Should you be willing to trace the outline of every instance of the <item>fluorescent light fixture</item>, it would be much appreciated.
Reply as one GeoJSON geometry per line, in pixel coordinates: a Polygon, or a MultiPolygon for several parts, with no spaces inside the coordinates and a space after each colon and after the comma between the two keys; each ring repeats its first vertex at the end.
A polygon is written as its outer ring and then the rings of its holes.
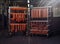
{"type": "Polygon", "coordinates": [[[31,1],[27,0],[28,3],[31,3],[29,2],[31,1]]]}
{"type": "Polygon", "coordinates": [[[28,7],[30,7],[30,4],[28,4],[28,7]]]}

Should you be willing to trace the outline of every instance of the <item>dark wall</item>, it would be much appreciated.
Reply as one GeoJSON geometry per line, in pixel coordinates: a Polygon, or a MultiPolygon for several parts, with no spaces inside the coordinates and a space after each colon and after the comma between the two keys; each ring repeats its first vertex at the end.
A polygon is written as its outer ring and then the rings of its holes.
{"type": "Polygon", "coordinates": [[[55,34],[60,34],[60,17],[53,17],[51,25],[51,31],[55,34]]]}

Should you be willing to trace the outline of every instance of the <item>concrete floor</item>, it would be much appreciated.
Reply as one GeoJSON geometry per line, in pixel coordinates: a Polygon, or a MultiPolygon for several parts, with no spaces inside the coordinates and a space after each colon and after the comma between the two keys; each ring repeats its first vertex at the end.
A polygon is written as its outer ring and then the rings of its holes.
{"type": "Polygon", "coordinates": [[[48,38],[43,36],[44,37],[38,36],[31,36],[33,37],[29,36],[27,37],[25,36],[14,36],[10,38],[1,38],[0,40],[0,44],[60,44],[60,35],[56,35],[58,36],[52,36],[48,38]]]}

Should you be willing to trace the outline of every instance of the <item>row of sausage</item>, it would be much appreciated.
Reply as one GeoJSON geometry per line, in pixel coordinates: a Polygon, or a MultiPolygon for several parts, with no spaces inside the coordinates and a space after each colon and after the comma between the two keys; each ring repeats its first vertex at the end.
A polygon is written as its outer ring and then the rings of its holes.
{"type": "Polygon", "coordinates": [[[47,18],[48,16],[48,12],[47,8],[42,8],[44,9],[38,8],[34,8],[36,9],[32,9],[31,12],[31,18],[47,18]]]}
{"type": "Polygon", "coordinates": [[[20,22],[23,21],[23,23],[26,19],[26,14],[20,13],[11,13],[10,18],[13,22],[14,21],[20,22]]]}
{"type": "Polygon", "coordinates": [[[39,22],[40,23],[36,22],[31,22],[31,28],[33,29],[44,30],[48,30],[48,25],[44,22],[45,23],[39,22]]]}
{"type": "Polygon", "coordinates": [[[27,10],[27,7],[12,7],[9,9],[14,10],[27,10]]]}
{"type": "Polygon", "coordinates": [[[14,32],[21,31],[25,31],[27,26],[26,24],[12,24],[14,23],[10,24],[10,31],[12,32],[16,31],[14,32]]]}
{"type": "Polygon", "coordinates": [[[32,34],[48,34],[48,30],[41,30],[35,29],[31,29],[30,32],[32,34]]]}

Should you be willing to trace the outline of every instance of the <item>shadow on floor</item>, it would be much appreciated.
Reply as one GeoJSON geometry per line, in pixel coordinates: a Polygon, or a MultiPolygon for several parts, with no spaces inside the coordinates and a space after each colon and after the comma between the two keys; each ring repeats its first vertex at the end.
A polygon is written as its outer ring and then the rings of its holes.
{"type": "Polygon", "coordinates": [[[46,36],[42,36],[36,35],[38,36],[31,36],[33,37],[29,36],[25,36],[21,35],[23,36],[18,35],[17,37],[16,35],[9,38],[5,37],[2,37],[0,40],[0,44],[60,44],[60,35],[56,35],[50,36],[48,39],[46,36]]]}

